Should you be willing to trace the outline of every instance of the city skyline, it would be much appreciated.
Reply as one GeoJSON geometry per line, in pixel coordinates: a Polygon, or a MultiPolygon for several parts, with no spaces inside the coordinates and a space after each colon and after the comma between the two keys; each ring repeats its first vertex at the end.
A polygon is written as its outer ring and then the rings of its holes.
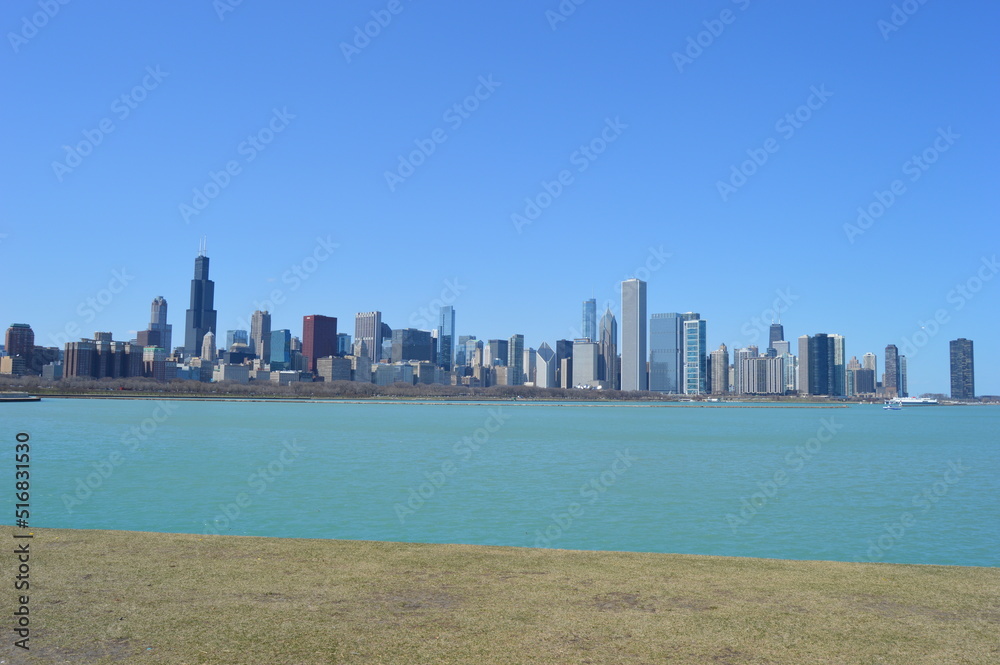
{"type": "MultiPolygon", "coordinates": [[[[582,352],[580,373],[575,373],[573,385],[600,385],[608,389],[672,392],[693,395],[724,394],[776,394],[851,395],[876,391],[888,398],[909,396],[907,359],[893,343],[885,347],[883,358],[885,373],[876,374],[877,355],[866,351],[863,367],[854,355],[848,364],[844,335],[820,333],[798,336],[798,356],[793,355],[781,323],[769,324],[767,345],[763,351],[755,344],[734,348],[733,362],[723,370],[711,362],[729,358],[725,342],[715,351],[708,352],[707,322],[696,312],[648,315],[646,307],[646,283],[637,279],[621,281],[621,310],[630,323],[619,338],[616,320],[609,303],[595,332],[597,339],[577,338],[573,343],[575,360],[582,352]],[[624,354],[615,354],[623,346],[632,357],[629,382],[636,385],[626,387],[624,354]],[[725,387],[717,383],[725,375],[725,387]],[[797,390],[791,389],[794,374],[797,390]]],[[[374,364],[429,361],[447,372],[455,362],[454,339],[481,342],[473,335],[456,336],[456,308],[446,304],[440,309],[439,324],[430,330],[407,328],[393,330],[381,321],[381,311],[356,313],[354,346],[349,335],[337,332],[337,317],[310,315],[302,317],[301,347],[306,371],[322,377],[318,359],[362,353],[374,364]],[[369,352],[367,341],[377,328],[382,342],[376,355],[369,352]]],[[[226,330],[226,347],[217,351],[216,336],[206,322],[215,320],[213,305],[214,283],[209,277],[209,261],[203,241],[195,260],[184,346],[176,347],[186,357],[213,363],[240,341],[256,359],[251,367],[264,369],[271,362],[271,313],[257,309],[251,317],[250,330],[226,330]],[[186,351],[194,339],[200,350],[193,354],[186,351]]],[[[525,336],[516,332],[508,340],[494,339],[485,344],[482,364],[499,368],[501,384],[514,385],[531,382],[538,357],[534,348],[525,345],[525,336]]],[[[149,326],[134,339],[145,361],[165,361],[173,349],[162,349],[161,340],[169,340],[168,303],[162,295],[153,298],[149,326]]],[[[965,399],[975,398],[971,341],[963,339],[949,341],[950,385],[952,395],[965,399]]],[[[76,357],[77,349],[97,348],[97,362],[127,363],[128,348],[123,341],[115,342],[119,359],[99,361],[102,344],[112,345],[113,333],[100,331],[64,346],[74,375],[87,372],[76,357]]],[[[7,338],[16,340],[14,347],[20,354],[35,334],[28,324],[14,323],[7,329],[7,338]]],[[[593,311],[594,299],[583,300],[583,324],[585,329],[593,311]]],[[[275,340],[277,349],[298,338],[286,329],[275,340]]],[[[282,352],[274,371],[288,369],[286,355],[282,352]]],[[[162,365],[152,375],[159,379],[162,365]]],[[[557,345],[571,340],[555,340],[557,345]]]]}
{"type": "MultiPolygon", "coordinates": [[[[217,283],[217,343],[229,329],[249,329],[253,311],[268,310],[275,326],[296,330],[303,315],[336,314],[347,332],[354,313],[380,309],[393,328],[437,326],[435,301],[456,307],[459,333],[503,340],[518,332],[532,345],[580,336],[582,302],[590,297],[621,320],[618,284],[633,276],[648,283],[648,313],[700,311],[709,323],[707,349],[766,345],[772,318],[785,324],[786,338],[830,330],[845,336],[849,357],[895,344],[908,361],[909,393],[947,392],[949,339],[977,339],[977,392],[1000,394],[1000,348],[990,341],[1000,324],[999,233],[989,212],[996,209],[996,86],[983,85],[980,66],[1000,57],[989,27],[1000,17],[1000,5],[923,5],[901,25],[885,30],[893,7],[855,1],[828,6],[734,2],[583,4],[564,21],[550,22],[545,6],[500,5],[484,9],[447,1],[432,8],[409,4],[377,38],[349,58],[341,50],[382,6],[241,4],[220,17],[211,5],[103,7],[61,11],[24,43],[9,44],[8,81],[20,100],[4,109],[9,135],[0,237],[5,267],[18,281],[0,307],[3,320],[32,323],[39,344],[56,345],[105,329],[127,340],[143,329],[151,297],[162,294],[170,304],[175,341],[182,337],[191,255],[207,234],[217,283]],[[711,33],[723,7],[734,21],[711,33]]],[[[7,2],[0,10],[0,22],[16,35],[38,6],[7,2]]]]}

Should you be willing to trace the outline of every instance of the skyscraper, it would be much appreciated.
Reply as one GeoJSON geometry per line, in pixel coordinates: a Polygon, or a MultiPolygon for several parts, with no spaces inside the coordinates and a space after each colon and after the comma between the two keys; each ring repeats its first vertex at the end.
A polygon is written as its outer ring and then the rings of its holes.
{"type": "Polygon", "coordinates": [[[720,344],[720,348],[710,353],[711,379],[711,394],[724,394],[728,393],[729,376],[729,355],[728,350],[725,344],[720,344]]]}
{"type": "Polygon", "coordinates": [[[885,368],[885,372],[883,376],[883,389],[886,396],[891,398],[901,396],[899,393],[899,372],[898,349],[893,343],[886,346],[884,364],[885,368]]]}
{"type": "Polygon", "coordinates": [[[210,331],[215,333],[217,312],[214,308],[214,282],[209,279],[209,258],[204,254],[204,246],[195,260],[194,277],[191,282],[190,307],[186,313],[185,344],[185,355],[189,357],[197,357],[201,352],[204,335],[210,331]]]}
{"type": "Polygon", "coordinates": [[[23,359],[26,368],[30,368],[34,345],[34,333],[29,324],[19,323],[13,323],[7,330],[5,336],[5,350],[7,354],[12,357],[19,357],[23,359]]]}
{"type": "Polygon", "coordinates": [[[372,361],[378,363],[382,356],[382,345],[383,337],[381,312],[377,311],[356,313],[354,342],[364,342],[372,361]]]}
{"type": "Polygon", "coordinates": [[[649,390],[658,392],[676,394],[683,394],[683,319],[679,313],[659,313],[651,315],[649,326],[650,363],[649,368],[649,390]]]}
{"type": "Polygon", "coordinates": [[[975,399],[973,341],[963,338],[950,341],[950,360],[951,394],[952,399],[970,400],[975,399]]]}
{"type": "Polygon", "coordinates": [[[210,363],[214,363],[217,358],[217,352],[214,333],[209,331],[204,334],[202,348],[200,354],[201,359],[210,363]]]}
{"type": "Polygon", "coordinates": [[[646,365],[647,359],[647,337],[646,282],[634,278],[621,282],[622,318],[621,389],[629,391],[648,389],[646,365]]]}
{"type": "Polygon", "coordinates": [[[542,388],[552,388],[557,387],[556,380],[556,355],[552,348],[544,341],[539,347],[536,353],[536,371],[535,386],[542,388]]]}
{"type": "Polygon", "coordinates": [[[593,342],[597,342],[598,340],[596,309],[596,298],[583,301],[582,322],[582,336],[588,338],[593,342]]]}
{"type": "Polygon", "coordinates": [[[684,393],[690,395],[705,394],[707,387],[707,322],[699,318],[690,318],[683,321],[684,339],[684,393]]]}
{"type": "Polygon", "coordinates": [[[618,362],[617,343],[618,335],[617,322],[609,307],[601,318],[599,325],[599,340],[598,378],[604,381],[606,389],[615,389],[619,388],[618,373],[618,362]]]}
{"type": "Polygon", "coordinates": [[[598,345],[587,338],[579,338],[574,341],[572,361],[572,387],[586,387],[595,386],[599,381],[597,377],[598,355],[598,345]]]}
{"type": "Polygon", "coordinates": [[[291,370],[291,337],[290,330],[286,329],[279,329],[271,332],[270,356],[267,361],[273,371],[291,370]]]}
{"type": "Polygon", "coordinates": [[[391,345],[391,361],[395,363],[409,361],[431,361],[435,352],[434,343],[431,332],[412,328],[393,329],[391,345]]]}
{"type": "Polygon", "coordinates": [[[309,315],[303,317],[302,353],[307,371],[315,374],[317,370],[316,362],[318,358],[336,355],[337,345],[337,318],[320,315],[309,315]]]}
{"type": "Polygon", "coordinates": [[[806,334],[799,338],[799,376],[799,392],[809,395],[837,395],[836,377],[838,365],[846,370],[846,365],[843,361],[837,362],[837,346],[836,335],[828,335],[824,333],[817,333],[811,337],[806,334]],[[802,357],[802,339],[806,341],[805,357],[802,357]]]}
{"type": "Polygon", "coordinates": [[[777,323],[771,323],[769,331],[769,341],[768,348],[775,348],[775,342],[782,341],[784,340],[783,324],[777,323]]]}
{"type": "Polygon", "coordinates": [[[268,363],[270,356],[271,332],[271,315],[266,311],[256,310],[251,317],[250,347],[257,356],[261,363],[268,363]]]}
{"type": "Polygon", "coordinates": [[[908,375],[907,360],[905,355],[899,355],[899,397],[908,397],[908,390],[907,386],[908,380],[908,375]]]}
{"type": "Polygon", "coordinates": [[[441,308],[439,319],[437,342],[437,365],[449,371],[453,368],[456,354],[456,335],[455,314],[453,306],[447,304],[441,308]]]}
{"type": "Polygon", "coordinates": [[[151,316],[148,331],[157,331],[159,334],[159,346],[164,349],[169,354],[173,351],[172,344],[172,325],[167,323],[168,306],[167,302],[163,296],[158,296],[152,301],[151,308],[151,316]]]}
{"type": "Polygon", "coordinates": [[[833,374],[833,390],[832,395],[841,396],[847,395],[846,382],[845,338],[841,335],[837,334],[830,334],[830,338],[833,344],[833,350],[834,354],[832,370],[833,374]]]}
{"type": "Polygon", "coordinates": [[[524,336],[520,334],[515,334],[510,337],[508,341],[508,362],[507,366],[511,369],[508,375],[508,385],[522,385],[524,382],[524,336]]]}
{"type": "Polygon", "coordinates": [[[507,366],[509,357],[508,352],[508,340],[492,339],[487,342],[484,349],[484,364],[488,366],[507,366]]]}
{"type": "Polygon", "coordinates": [[[234,344],[240,344],[249,345],[249,332],[245,330],[228,330],[226,336],[226,343],[225,350],[229,352],[234,344]]]}

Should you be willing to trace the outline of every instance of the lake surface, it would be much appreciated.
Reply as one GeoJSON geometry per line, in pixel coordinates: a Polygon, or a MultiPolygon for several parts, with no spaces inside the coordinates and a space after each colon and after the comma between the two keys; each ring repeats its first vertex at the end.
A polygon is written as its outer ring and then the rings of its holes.
{"type": "MultiPolygon", "coordinates": [[[[846,408],[735,408],[560,405],[518,402],[485,404],[176,402],[87,399],[44,399],[41,403],[0,404],[0,433],[12,454],[17,431],[31,435],[31,526],[50,527],[641,551],[799,559],[993,566],[1000,562],[1000,407],[916,407],[894,412],[860,404],[846,408]]],[[[8,524],[13,520],[13,455],[7,455],[9,491],[3,492],[8,524]]]]}

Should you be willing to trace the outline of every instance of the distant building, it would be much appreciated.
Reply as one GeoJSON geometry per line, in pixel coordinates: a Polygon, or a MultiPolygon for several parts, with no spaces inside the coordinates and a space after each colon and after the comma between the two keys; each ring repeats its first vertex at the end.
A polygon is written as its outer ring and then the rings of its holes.
{"type": "Polygon", "coordinates": [[[307,371],[316,374],[316,362],[318,358],[335,355],[337,346],[337,318],[320,315],[309,315],[303,317],[303,328],[302,351],[307,371]]]}
{"type": "Polygon", "coordinates": [[[572,387],[596,387],[601,384],[598,375],[598,361],[599,345],[593,342],[588,338],[581,338],[574,341],[572,363],[572,387]]]}
{"type": "Polygon", "coordinates": [[[241,364],[242,365],[220,364],[214,368],[213,377],[213,382],[220,382],[229,381],[245,385],[249,384],[250,374],[250,369],[249,365],[241,364]]]}
{"type": "Polygon", "coordinates": [[[204,335],[201,353],[202,360],[212,363],[217,359],[215,339],[215,335],[210,331],[204,335]]]}
{"type": "Polygon", "coordinates": [[[720,344],[720,348],[710,353],[711,379],[711,394],[719,395],[729,393],[729,353],[725,344],[720,344]]]}
{"type": "Polygon", "coordinates": [[[436,344],[436,361],[439,366],[447,371],[451,370],[455,363],[456,329],[454,308],[450,305],[445,305],[440,310],[436,344]]]}
{"type": "Polygon", "coordinates": [[[962,400],[975,400],[974,364],[973,341],[964,338],[960,338],[949,342],[950,358],[951,398],[962,400]]]}
{"type": "MultiPolygon", "coordinates": [[[[10,372],[13,373],[29,373],[32,365],[32,356],[34,349],[34,333],[29,324],[19,323],[13,323],[7,330],[5,336],[5,351],[7,355],[13,358],[21,358],[23,362],[23,369],[19,372],[10,372]]],[[[17,364],[21,366],[22,362],[17,364]]]]}
{"type": "Polygon", "coordinates": [[[259,364],[267,364],[270,357],[271,335],[271,314],[267,311],[256,310],[251,317],[251,326],[249,346],[256,355],[259,360],[259,364]]]}
{"type": "Polygon", "coordinates": [[[900,385],[899,362],[898,348],[893,344],[886,345],[884,363],[885,367],[885,371],[883,375],[883,390],[887,398],[892,398],[902,396],[899,389],[900,385]]]}
{"type": "Polygon", "coordinates": [[[352,344],[352,336],[346,333],[337,333],[337,355],[342,356],[346,356],[351,354],[352,344]]]}
{"type": "Polygon", "coordinates": [[[272,371],[284,371],[291,370],[291,334],[289,329],[280,329],[271,331],[270,357],[268,359],[272,371]]]}
{"type": "Polygon", "coordinates": [[[775,342],[784,341],[784,336],[783,325],[779,323],[771,323],[769,331],[769,341],[768,348],[777,349],[775,342]]]}
{"type": "Polygon", "coordinates": [[[435,350],[434,342],[430,332],[411,328],[395,329],[392,334],[391,362],[396,363],[406,361],[433,361],[435,350]]]}
{"type": "Polygon", "coordinates": [[[487,342],[484,348],[484,364],[488,366],[507,366],[509,358],[508,349],[509,344],[508,340],[493,339],[487,342]]]}
{"type": "Polygon", "coordinates": [[[703,319],[698,318],[683,321],[684,339],[684,350],[685,394],[691,395],[704,394],[707,388],[707,322],[703,319]]]}
{"type": "Polygon", "coordinates": [[[508,365],[510,372],[507,385],[522,385],[524,382],[524,366],[523,362],[524,346],[524,336],[520,334],[515,334],[510,337],[508,341],[508,365]]]}
{"type": "Polygon", "coordinates": [[[365,312],[357,313],[355,319],[355,323],[354,342],[360,341],[365,343],[373,362],[378,362],[381,358],[381,353],[383,337],[381,311],[365,312]]]}
{"type": "Polygon", "coordinates": [[[210,331],[215,333],[217,312],[214,308],[214,283],[209,277],[209,259],[202,249],[195,261],[194,277],[191,282],[190,306],[186,314],[185,341],[185,356],[194,358],[200,354],[205,333],[210,331]]]}
{"type": "Polygon", "coordinates": [[[556,364],[556,381],[559,386],[565,388],[572,388],[571,374],[573,343],[571,340],[557,340],[555,350],[556,356],[555,360],[556,364]],[[564,360],[568,372],[564,372],[564,360]]]}
{"type": "Polygon", "coordinates": [[[537,350],[536,357],[535,385],[542,388],[552,388],[557,387],[556,378],[556,355],[552,348],[544,341],[537,350]]]}
{"type": "Polygon", "coordinates": [[[168,310],[168,306],[167,302],[163,296],[158,296],[151,302],[151,317],[147,332],[157,332],[159,337],[157,344],[169,352],[172,348],[172,326],[167,323],[168,310]]]}
{"type": "Polygon", "coordinates": [[[618,332],[617,322],[609,307],[599,321],[598,333],[599,337],[596,341],[599,345],[598,370],[598,377],[608,389],[618,389],[619,383],[618,352],[617,348],[618,332]]]}
{"type": "Polygon", "coordinates": [[[799,385],[798,390],[799,394],[838,396],[846,395],[846,363],[844,359],[844,338],[839,335],[831,335],[824,333],[819,333],[813,336],[804,335],[799,338],[799,385]]]}
{"type": "Polygon", "coordinates": [[[245,330],[228,330],[226,336],[226,343],[225,350],[231,350],[232,346],[237,343],[249,346],[249,332],[245,330]]]}
{"type": "Polygon", "coordinates": [[[649,326],[649,389],[652,391],[671,394],[683,394],[683,320],[679,312],[651,314],[649,326]]]}
{"type": "MultiPolygon", "coordinates": [[[[621,366],[621,389],[631,391],[648,389],[647,368],[647,343],[646,282],[634,278],[621,282],[622,322],[621,366]]],[[[576,383],[580,382],[577,376],[576,383]]]]}
{"type": "Polygon", "coordinates": [[[899,397],[908,397],[908,390],[907,386],[908,382],[908,376],[907,359],[905,355],[899,355],[899,397]]]}
{"type": "Polygon", "coordinates": [[[322,378],[325,382],[340,381],[352,381],[352,364],[350,358],[329,356],[317,359],[317,375],[322,378]]]}
{"type": "Polygon", "coordinates": [[[583,302],[582,319],[582,337],[590,339],[593,342],[598,342],[597,317],[596,313],[597,309],[596,299],[591,298],[583,302]]]}

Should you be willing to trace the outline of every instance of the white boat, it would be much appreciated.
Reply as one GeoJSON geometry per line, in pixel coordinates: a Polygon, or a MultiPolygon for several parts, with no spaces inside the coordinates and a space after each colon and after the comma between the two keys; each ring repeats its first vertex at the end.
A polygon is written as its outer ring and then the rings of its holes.
{"type": "Polygon", "coordinates": [[[930,398],[908,397],[902,397],[891,400],[901,406],[927,406],[938,405],[938,400],[930,398]]]}
{"type": "Polygon", "coordinates": [[[887,400],[882,408],[885,410],[901,410],[902,406],[899,404],[898,400],[887,400]]]}

